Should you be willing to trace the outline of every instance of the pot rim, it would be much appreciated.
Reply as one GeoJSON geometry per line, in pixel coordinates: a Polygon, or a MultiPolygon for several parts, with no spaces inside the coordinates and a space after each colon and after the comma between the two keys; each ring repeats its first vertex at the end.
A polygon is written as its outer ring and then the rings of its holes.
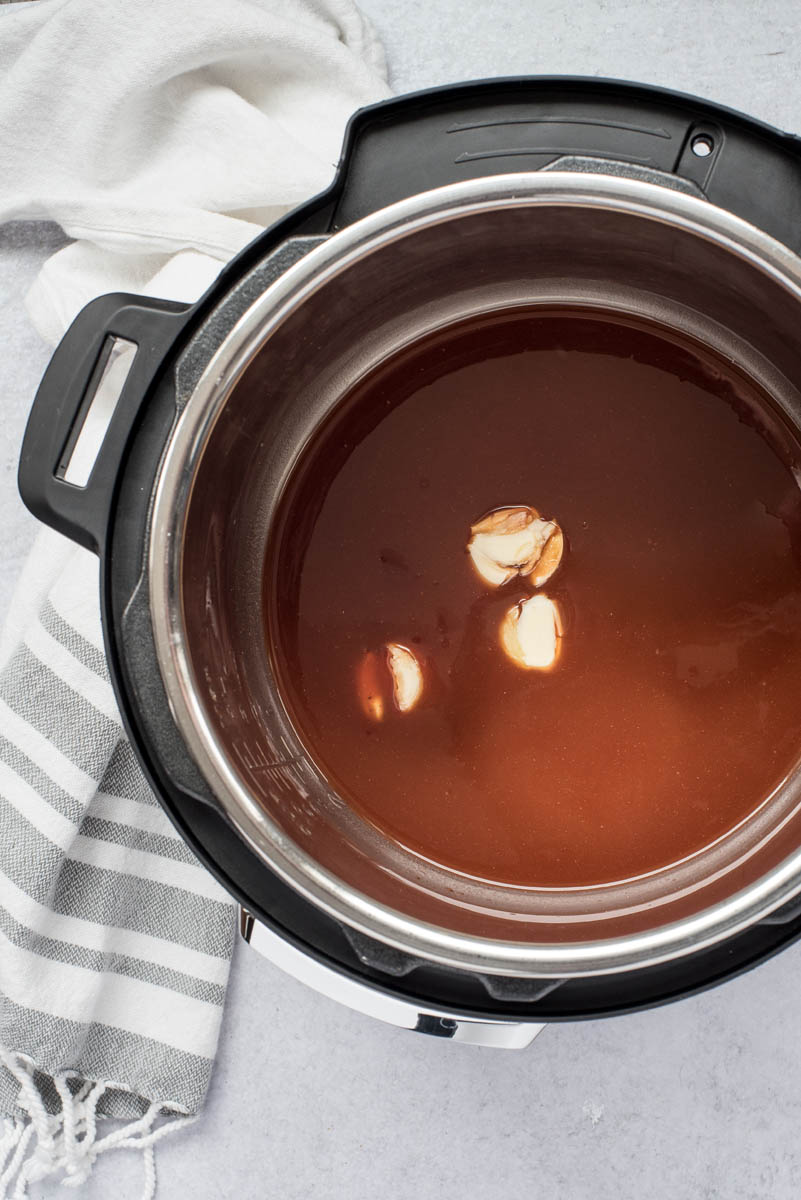
{"type": "Polygon", "coordinates": [[[675,227],[715,243],[767,274],[801,303],[801,260],[786,246],[740,218],[693,195],[638,179],[591,173],[551,170],[474,179],[424,192],[391,205],[331,235],[273,282],[236,322],[200,376],[177,421],[163,457],[154,497],[148,551],[150,613],[158,662],[173,718],[189,751],[234,828],[261,860],[296,891],[335,919],[405,953],[450,967],[510,976],[566,977],[599,975],[657,965],[714,944],[756,923],[801,892],[801,847],[752,884],[696,914],[649,930],[614,938],[560,944],[510,941],[461,933],[413,918],[370,898],[318,864],[278,826],[245,787],[222,748],[198,694],[186,641],[180,582],[184,526],[195,473],[216,420],[244,369],[274,329],[322,284],[374,250],[419,229],[482,210],[537,205],[584,207],[628,213],[675,227]]]}

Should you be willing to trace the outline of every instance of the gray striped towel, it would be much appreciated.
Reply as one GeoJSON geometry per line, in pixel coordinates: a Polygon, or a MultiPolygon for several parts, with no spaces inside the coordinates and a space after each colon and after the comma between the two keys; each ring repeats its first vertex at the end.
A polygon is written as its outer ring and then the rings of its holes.
{"type": "Polygon", "coordinates": [[[0,1110],[7,1115],[5,1137],[0,1140],[0,1197],[24,1197],[28,1183],[63,1170],[72,1186],[85,1179],[98,1155],[118,1146],[140,1146],[144,1152],[146,1197],[155,1190],[153,1143],[197,1113],[204,1097],[216,1049],[234,935],[233,906],[228,896],[186,848],[146,785],[122,730],[105,664],[97,601],[97,559],[49,531],[43,531],[23,572],[0,647],[0,1011],[0,1110]],[[126,1123],[99,1137],[97,1117],[124,1117],[126,1123]]]}

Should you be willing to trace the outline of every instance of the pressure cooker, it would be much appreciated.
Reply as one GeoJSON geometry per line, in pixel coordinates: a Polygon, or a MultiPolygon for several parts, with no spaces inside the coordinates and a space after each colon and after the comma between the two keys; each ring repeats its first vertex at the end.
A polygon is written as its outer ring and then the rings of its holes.
{"type": "Polygon", "coordinates": [[[100,556],[102,616],[109,669],[126,730],[155,795],[197,856],[239,903],[244,939],[294,976],[362,1012],[436,1036],[497,1046],[524,1046],[546,1022],[621,1013],[671,1000],[727,979],[786,946],[801,934],[801,788],[795,772],[754,816],[701,853],[641,880],[565,890],[520,888],[457,876],[395,844],[348,806],[313,762],[283,705],[262,643],[261,563],[283,485],[307,442],[349,388],[389,354],[452,320],[525,303],[632,311],[698,337],[739,364],[771,394],[790,426],[801,428],[801,141],[720,106],[669,91],[592,78],[514,78],[472,83],[404,96],[358,112],[351,121],[332,186],[264,232],[222,271],[210,290],[192,306],[123,294],[99,297],[80,313],[54,354],[35,399],[22,450],[18,485],[35,516],[100,556]]]}

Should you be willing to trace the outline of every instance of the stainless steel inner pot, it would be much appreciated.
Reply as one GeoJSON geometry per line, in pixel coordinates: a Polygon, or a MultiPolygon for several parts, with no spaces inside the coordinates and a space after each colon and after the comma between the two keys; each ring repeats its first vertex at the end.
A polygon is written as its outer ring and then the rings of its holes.
{"type": "Polygon", "coordinates": [[[765,434],[782,447],[798,472],[795,430],[801,425],[801,259],[762,232],[702,199],[651,182],[594,174],[552,172],[482,178],[424,193],[385,209],[331,236],[262,292],[217,350],[194,388],[166,450],[154,503],[149,553],[152,620],[160,668],[176,722],[204,777],[236,829],[267,865],[327,913],[391,946],[437,962],[503,975],[567,977],[633,969],[694,952],[752,924],[801,890],[801,801],[797,771],[745,822],[702,852],[647,876],[584,889],[527,889],[474,880],[427,862],[390,841],[349,809],[309,758],[283,707],[264,648],[261,600],[262,561],[273,515],[285,481],[314,430],[349,387],[381,359],[422,334],[470,314],[518,305],[565,303],[637,313],[689,332],[735,360],[775,397],[775,411],[765,415],[765,434]]]}

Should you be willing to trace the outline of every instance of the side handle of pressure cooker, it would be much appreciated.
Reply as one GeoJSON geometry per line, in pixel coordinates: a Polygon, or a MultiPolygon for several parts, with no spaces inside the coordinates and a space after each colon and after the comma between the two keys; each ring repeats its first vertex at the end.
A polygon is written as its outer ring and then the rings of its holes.
{"type": "Polygon", "coordinates": [[[529,1045],[543,1028],[543,1024],[466,1016],[442,1011],[368,985],[337,971],[291,944],[244,909],[240,907],[240,932],[245,941],[278,968],[319,993],[356,1011],[401,1028],[459,1042],[501,1049],[521,1049],[529,1045]]]}
{"type": "Polygon", "coordinates": [[[57,347],[36,394],[23,441],[18,476],[20,494],[27,507],[40,520],[96,553],[102,546],[116,480],[136,417],[167,351],[183,325],[189,307],[177,303],[122,294],[100,296],[81,311],[57,347]]]}

